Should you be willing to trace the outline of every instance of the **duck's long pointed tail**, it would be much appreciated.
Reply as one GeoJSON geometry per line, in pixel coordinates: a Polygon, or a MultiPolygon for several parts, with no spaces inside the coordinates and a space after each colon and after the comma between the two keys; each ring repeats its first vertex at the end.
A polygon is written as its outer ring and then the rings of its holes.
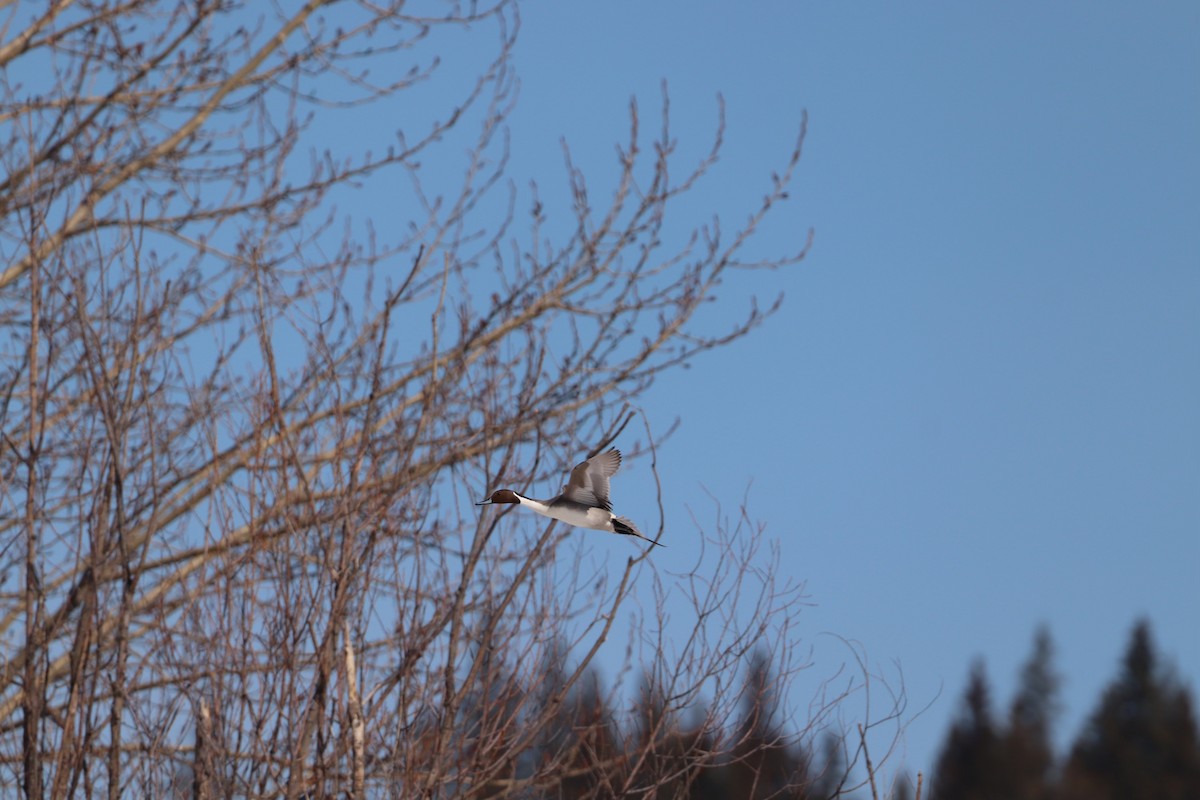
{"type": "Polygon", "coordinates": [[[612,521],[613,527],[615,532],[620,534],[634,536],[648,542],[653,546],[666,546],[643,535],[629,519],[622,517],[614,517],[612,521]]]}

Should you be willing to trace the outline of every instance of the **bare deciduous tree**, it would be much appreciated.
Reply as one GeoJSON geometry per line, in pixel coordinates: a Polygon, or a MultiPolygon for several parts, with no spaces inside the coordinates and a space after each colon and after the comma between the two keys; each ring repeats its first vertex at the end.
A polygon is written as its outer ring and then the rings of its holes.
{"type": "MultiPolygon", "coordinates": [[[[722,144],[719,121],[711,156],[680,173],[664,98],[660,129],[649,143],[634,105],[611,196],[600,202],[567,154],[570,209],[550,211],[537,201],[520,225],[504,180],[517,12],[512,2],[432,4],[426,16],[402,1],[276,3],[57,0],[8,8],[0,54],[0,324],[5,330],[0,378],[0,782],[42,796],[562,796],[619,796],[693,784],[706,766],[753,760],[766,728],[734,724],[748,685],[732,678],[766,637],[779,692],[800,666],[787,625],[801,599],[795,586],[778,584],[748,519],[688,531],[713,552],[681,586],[694,610],[690,636],[669,642],[653,613],[633,626],[648,684],[659,697],[658,722],[613,718],[622,697],[588,678],[636,576],[668,586],[639,549],[617,571],[588,569],[559,549],[564,530],[470,510],[462,501],[503,477],[514,487],[552,480],[582,451],[611,443],[658,374],[752,330],[766,315],[755,308],[722,336],[706,336],[693,317],[729,270],[793,264],[808,248],[767,263],[741,255],[762,219],[786,196],[804,133],[742,228],[699,227],[683,238],[664,232],[668,207],[704,177],[722,144]],[[455,85],[435,55],[479,52],[491,45],[473,80],[455,85]],[[681,738],[670,717],[705,707],[697,732],[681,738]],[[390,141],[364,141],[390,115],[390,141]]],[[[654,457],[652,435],[636,455],[654,457]]]]}

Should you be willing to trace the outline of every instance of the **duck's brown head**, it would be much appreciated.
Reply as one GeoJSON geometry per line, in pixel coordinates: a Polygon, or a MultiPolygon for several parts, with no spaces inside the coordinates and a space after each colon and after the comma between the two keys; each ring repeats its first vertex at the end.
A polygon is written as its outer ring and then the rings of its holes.
{"type": "Polygon", "coordinates": [[[476,504],[476,505],[497,504],[519,504],[519,500],[517,494],[511,490],[503,489],[495,492],[487,499],[476,504]]]}

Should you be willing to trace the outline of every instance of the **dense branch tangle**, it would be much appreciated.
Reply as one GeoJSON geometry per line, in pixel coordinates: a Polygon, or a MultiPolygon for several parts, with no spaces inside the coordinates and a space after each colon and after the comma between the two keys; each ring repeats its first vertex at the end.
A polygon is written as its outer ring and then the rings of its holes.
{"type": "MultiPolygon", "coordinates": [[[[577,698],[641,560],[603,577],[557,559],[561,531],[460,517],[455,493],[503,472],[513,485],[550,481],[584,449],[611,440],[625,413],[661,372],[750,331],[766,316],[755,309],[717,338],[696,331],[693,317],[740,255],[764,216],[786,195],[804,135],[744,227],[724,238],[715,225],[678,238],[664,229],[673,199],[694,188],[718,157],[720,124],[711,154],[679,179],[664,97],[661,130],[649,149],[634,105],[611,199],[596,210],[583,173],[567,156],[571,209],[552,214],[535,201],[527,233],[513,233],[504,119],[512,111],[516,8],[504,0],[484,6],[317,2],[277,8],[212,0],[185,4],[131,0],[9,8],[1,44],[0,347],[0,780],[33,796],[178,791],[200,795],[367,792],[371,786],[431,794],[548,792],[572,776],[600,775],[589,790],[617,793],[655,785],[645,757],[558,730],[569,698],[577,698]],[[493,47],[475,79],[456,85],[439,71],[437,41],[471,33],[472,52],[490,29],[493,47]],[[381,147],[354,137],[363,114],[396,116],[395,135],[381,147]],[[459,167],[461,181],[430,185],[428,162],[459,167]],[[376,198],[371,216],[361,214],[363,191],[376,198]],[[410,122],[425,107],[433,122],[410,122]]],[[[740,631],[695,639],[686,663],[653,667],[674,697],[691,697],[748,644],[740,631]]],[[[672,762],[671,781],[720,758],[719,720],[692,761],[672,762]]],[[[795,597],[766,581],[758,614],[779,615],[795,597]]],[[[806,242],[766,267],[798,262],[806,242]]],[[[697,626],[714,617],[698,599],[697,626]]]]}

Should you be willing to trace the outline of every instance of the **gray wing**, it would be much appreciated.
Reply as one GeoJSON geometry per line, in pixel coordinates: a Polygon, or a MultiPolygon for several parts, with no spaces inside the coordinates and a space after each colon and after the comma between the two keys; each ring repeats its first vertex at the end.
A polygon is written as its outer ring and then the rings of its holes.
{"type": "Polygon", "coordinates": [[[621,456],[619,450],[611,449],[606,452],[595,456],[575,466],[572,471],[568,484],[563,487],[563,495],[573,501],[611,511],[609,478],[620,468],[621,456]]]}

